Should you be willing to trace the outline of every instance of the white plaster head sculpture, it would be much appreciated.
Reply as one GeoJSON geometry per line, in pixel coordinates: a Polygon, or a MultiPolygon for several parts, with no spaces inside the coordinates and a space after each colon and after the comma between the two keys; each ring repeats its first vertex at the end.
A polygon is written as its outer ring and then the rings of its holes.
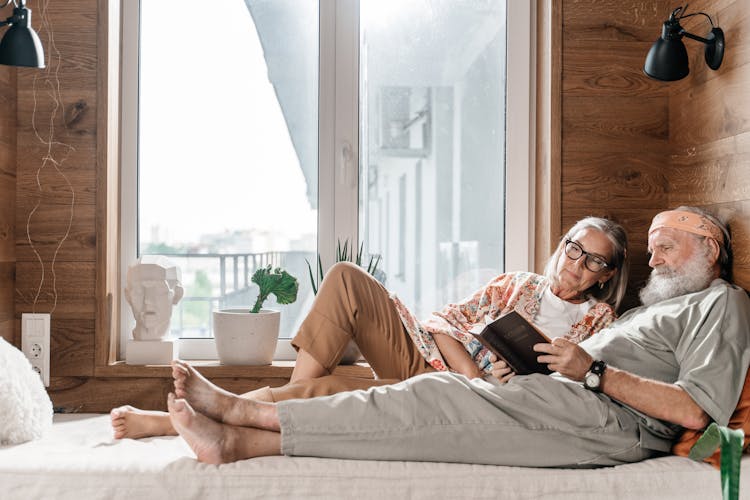
{"type": "Polygon", "coordinates": [[[184,293],[181,283],[181,271],[172,261],[162,256],[143,256],[128,268],[125,295],[127,300],[131,307],[136,324],[132,332],[134,340],[163,340],[167,335],[172,313],[172,307],[180,301],[184,293]]]}

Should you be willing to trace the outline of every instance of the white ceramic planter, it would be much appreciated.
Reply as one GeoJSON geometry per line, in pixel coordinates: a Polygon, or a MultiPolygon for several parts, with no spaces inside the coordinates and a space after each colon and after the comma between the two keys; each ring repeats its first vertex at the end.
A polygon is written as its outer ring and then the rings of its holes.
{"type": "Polygon", "coordinates": [[[258,313],[250,313],[248,308],[237,308],[213,311],[213,328],[218,356],[221,364],[230,365],[266,365],[271,364],[278,340],[280,320],[280,311],[263,309],[258,313]]]}

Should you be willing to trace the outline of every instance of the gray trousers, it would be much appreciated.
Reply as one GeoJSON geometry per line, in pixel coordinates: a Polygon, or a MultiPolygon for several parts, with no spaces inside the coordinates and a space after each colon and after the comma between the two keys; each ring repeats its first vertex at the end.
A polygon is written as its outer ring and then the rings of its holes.
{"type": "Polygon", "coordinates": [[[606,397],[588,391],[580,385],[541,375],[517,376],[505,385],[493,379],[470,379],[458,374],[441,372],[420,375],[396,384],[305,400],[290,400],[277,403],[281,429],[282,454],[289,455],[355,459],[398,460],[548,467],[583,467],[606,466],[639,461],[653,456],[655,452],[641,447],[639,426],[635,416],[606,397]]]}

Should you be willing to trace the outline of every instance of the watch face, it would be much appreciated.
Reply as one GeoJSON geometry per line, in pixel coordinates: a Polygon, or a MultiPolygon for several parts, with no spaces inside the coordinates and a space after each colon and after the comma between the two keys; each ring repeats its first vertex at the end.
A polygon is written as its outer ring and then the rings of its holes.
{"type": "Polygon", "coordinates": [[[585,378],[584,383],[586,387],[591,389],[595,389],[599,387],[600,379],[599,375],[589,372],[585,378]]]}

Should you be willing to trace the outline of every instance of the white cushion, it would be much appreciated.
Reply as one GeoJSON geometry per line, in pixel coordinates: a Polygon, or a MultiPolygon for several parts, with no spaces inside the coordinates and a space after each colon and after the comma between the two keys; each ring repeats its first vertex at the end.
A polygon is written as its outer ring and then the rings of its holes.
{"type": "Polygon", "coordinates": [[[22,352],[0,337],[0,417],[0,445],[7,444],[16,444],[40,438],[51,428],[53,415],[52,404],[40,378],[22,352]]]}

